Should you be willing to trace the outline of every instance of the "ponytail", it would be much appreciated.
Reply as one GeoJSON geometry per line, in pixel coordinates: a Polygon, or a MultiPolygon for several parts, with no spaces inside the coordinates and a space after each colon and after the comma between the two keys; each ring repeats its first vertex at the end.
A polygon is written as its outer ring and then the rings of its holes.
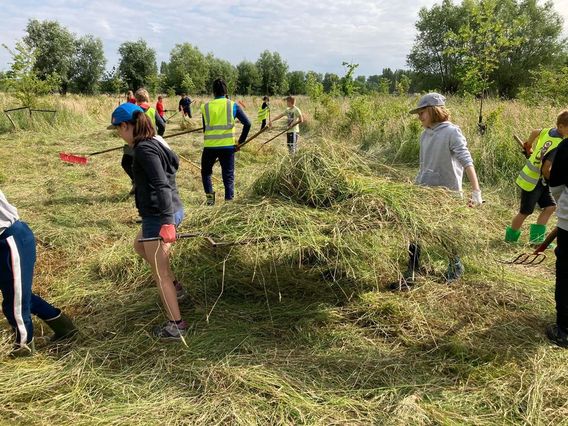
{"type": "Polygon", "coordinates": [[[134,141],[134,145],[141,141],[146,140],[153,138],[156,134],[154,127],[149,117],[142,111],[135,111],[133,114],[133,119],[129,122],[134,126],[133,133],[134,141]]]}

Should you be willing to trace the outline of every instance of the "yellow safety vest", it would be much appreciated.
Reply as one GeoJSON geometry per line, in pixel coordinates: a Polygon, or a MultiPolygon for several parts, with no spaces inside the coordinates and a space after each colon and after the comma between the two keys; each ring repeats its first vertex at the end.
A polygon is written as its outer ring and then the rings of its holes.
{"type": "Polygon", "coordinates": [[[543,129],[539,135],[536,147],[516,179],[516,184],[524,190],[530,192],[536,187],[541,176],[542,160],[548,152],[557,147],[563,139],[562,137],[553,137],[549,135],[551,128],[543,129]]]}
{"type": "Polygon", "coordinates": [[[220,98],[211,101],[201,106],[201,110],[205,125],[204,130],[204,147],[221,147],[232,146],[236,144],[234,135],[235,125],[235,119],[233,115],[234,104],[231,100],[224,98],[220,98]]]}
{"type": "Polygon", "coordinates": [[[150,119],[154,128],[155,130],[156,128],[156,120],[155,116],[156,112],[154,108],[150,107],[149,109],[145,111],[145,113],[150,119]]]}
{"type": "Polygon", "coordinates": [[[270,109],[267,105],[267,107],[263,109],[262,106],[261,106],[258,111],[257,120],[258,122],[262,122],[264,120],[268,119],[270,114],[270,109]]]}

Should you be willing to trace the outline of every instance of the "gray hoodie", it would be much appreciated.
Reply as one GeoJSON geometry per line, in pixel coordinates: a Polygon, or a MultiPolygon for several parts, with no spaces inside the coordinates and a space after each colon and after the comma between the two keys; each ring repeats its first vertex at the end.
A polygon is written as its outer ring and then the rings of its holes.
{"type": "Polygon", "coordinates": [[[568,231],[568,155],[568,138],[562,141],[558,146],[556,155],[554,159],[550,175],[549,183],[552,194],[557,202],[556,212],[558,220],[557,226],[566,231],[568,231]]]}
{"type": "Polygon", "coordinates": [[[430,186],[442,186],[455,191],[462,192],[462,181],[464,168],[474,164],[470,153],[467,147],[467,142],[459,127],[448,121],[444,121],[424,130],[420,138],[420,168],[415,183],[419,185],[430,186]]]}
{"type": "Polygon", "coordinates": [[[9,203],[1,190],[0,193],[0,235],[15,222],[19,219],[18,213],[16,208],[9,203]]]}

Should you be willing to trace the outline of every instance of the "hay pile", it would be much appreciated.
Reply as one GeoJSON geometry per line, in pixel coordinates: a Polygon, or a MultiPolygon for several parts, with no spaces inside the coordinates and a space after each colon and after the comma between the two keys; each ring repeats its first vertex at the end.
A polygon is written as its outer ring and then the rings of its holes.
{"type": "Polygon", "coordinates": [[[209,282],[213,286],[222,284],[240,294],[300,296],[306,292],[326,296],[333,294],[339,298],[367,289],[380,289],[390,280],[397,279],[406,255],[406,247],[409,241],[419,241],[425,248],[425,257],[443,264],[452,253],[464,255],[486,238],[487,226],[479,226],[486,221],[481,211],[467,208],[464,201],[447,191],[421,187],[373,176],[361,158],[345,151],[338,152],[331,149],[309,149],[292,158],[286,156],[272,169],[265,172],[253,183],[248,196],[235,203],[196,210],[184,225],[184,229],[197,230],[222,240],[243,243],[229,248],[212,249],[205,244],[183,243],[177,266],[194,281],[209,282]]]}

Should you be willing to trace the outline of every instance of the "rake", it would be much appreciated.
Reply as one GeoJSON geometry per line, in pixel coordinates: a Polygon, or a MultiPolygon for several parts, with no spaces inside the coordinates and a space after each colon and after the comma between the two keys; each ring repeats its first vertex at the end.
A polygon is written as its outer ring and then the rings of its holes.
{"type": "Polygon", "coordinates": [[[536,248],[532,253],[521,253],[512,259],[502,262],[508,264],[523,265],[531,265],[533,266],[541,264],[546,258],[546,256],[543,252],[547,249],[557,236],[558,228],[555,228],[549,233],[543,243],[536,248]]]}
{"type": "MultiPolygon", "coordinates": [[[[123,149],[123,145],[108,149],[87,154],[73,154],[69,153],[61,152],[59,154],[60,159],[65,162],[70,163],[85,165],[88,163],[88,157],[122,149],[123,149]]],[[[182,132],[171,134],[163,137],[165,139],[182,135],[203,130],[203,128],[194,129],[182,132]]]]}
{"type": "Polygon", "coordinates": [[[299,124],[299,121],[297,119],[296,122],[293,123],[284,130],[274,136],[263,143],[258,150],[257,153],[267,144],[280,136],[287,132],[298,124],[299,124]]]}

